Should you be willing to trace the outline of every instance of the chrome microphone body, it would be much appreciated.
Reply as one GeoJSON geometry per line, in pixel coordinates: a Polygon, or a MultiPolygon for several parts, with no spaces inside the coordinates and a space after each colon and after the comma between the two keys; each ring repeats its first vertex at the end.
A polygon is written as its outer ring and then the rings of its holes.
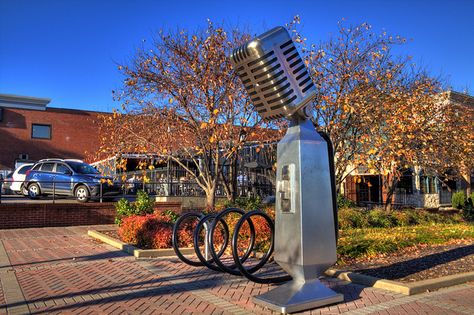
{"type": "Polygon", "coordinates": [[[254,302],[283,313],[295,312],[343,301],[343,296],[326,287],[319,279],[329,267],[336,262],[337,209],[335,203],[334,170],[332,166],[331,144],[325,141],[315,129],[311,121],[311,102],[316,95],[316,88],[296,47],[287,30],[282,27],[276,27],[233,50],[230,59],[238,75],[241,79],[257,112],[266,120],[285,118],[290,119],[290,125],[284,138],[277,145],[277,177],[275,215],[275,261],[287,272],[291,275],[293,280],[264,294],[254,297],[254,302]]]}

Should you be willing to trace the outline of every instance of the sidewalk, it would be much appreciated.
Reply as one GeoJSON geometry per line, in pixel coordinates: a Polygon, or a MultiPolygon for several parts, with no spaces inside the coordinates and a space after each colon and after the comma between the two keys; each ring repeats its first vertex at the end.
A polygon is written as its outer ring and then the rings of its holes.
{"type": "MultiPolygon", "coordinates": [[[[68,227],[7,230],[0,230],[0,314],[42,314],[47,313],[118,314],[267,314],[271,312],[253,304],[250,297],[270,290],[273,286],[256,284],[241,278],[217,273],[201,268],[195,268],[182,264],[178,259],[154,260],[138,260],[106,245],[98,243],[86,236],[87,227],[68,227]]],[[[337,305],[314,310],[306,314],[390,314],[474,314],[474,283],[464,284],[433,292],[409,297],[329,278],[326,283],[335,290],[345,295],[345,302],[337,305]]]]}

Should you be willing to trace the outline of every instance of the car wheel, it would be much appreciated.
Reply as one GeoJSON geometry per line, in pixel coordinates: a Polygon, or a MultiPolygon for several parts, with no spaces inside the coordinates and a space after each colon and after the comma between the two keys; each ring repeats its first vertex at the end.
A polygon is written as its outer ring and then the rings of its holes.
{"type": "Polygon", "coordinates": [[[28,195],[31,199],[35,199],[39,197],[41,193],[39,185],[35,183],[33,183],[28,186],[28,192],[27,190],[28,195]]]}
{"type": "Polygon", "coordinates": [[[24,196],[28,196],[28,190],[23,184],[21,187],[21,194],[24,196]]]}
{"type": "Polygon", "coordinates": [[[90,194],[88,188],[84,185],[79,185],[75,190],[75,191],[74,195],[77,201],[82,202],[86,202],[89,200],[90,196],[90,194]]]}

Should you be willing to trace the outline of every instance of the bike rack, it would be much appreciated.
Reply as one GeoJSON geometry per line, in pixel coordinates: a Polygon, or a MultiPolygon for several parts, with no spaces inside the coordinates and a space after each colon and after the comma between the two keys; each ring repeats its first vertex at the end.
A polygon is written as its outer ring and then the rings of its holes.
{"type": "Polygon", "coordinates": [[[205,215],[201,213],[186,213],[179,217],[173,227],[172,242],[173,249],[180,260],[189,265],[196,267],[204,266],[214,271],[223,272],[238,276],[242,276],[254,282],[262,284],[272,284],[286,282],[292,279],[289,275],[274,277],[260,277],[255,275],[269,260],[273,254],[274,246],[274,223],[270,216],[264,212],[259,210],[255,210],[247,212],[238,208],[227,208],[218,213],[213,213],[205,215]],[[256,235],[255,226],[252,221],[252,217],[259,217],[263,218],[270,229],[271,233],[270,238],[270,244],[267,250],[256,264],[251,267],[247,268],[243,265],[254,251],[256,243],[256,235]],[[192,232],[194,249],[198,260],[194,261],[183,255],[179,248],[179,234],[182,224],[189,220],[198,220],[192,232]],[[250,234],[248,245],[243,254],[239,254],[239,235],[245,223],[247,223],[249,228],[250,234]],[[235,226],[231,235],[225,219],[229,214],[237,214],[241,216],[235,226]],[[227,265],[222,261],[222,257],[230,243],[233,261],[232,265],[227,265]],[[222,234],[223,238],[222,244],[218,250],[216,248],[216,232],[220,230],[222,234]],[[204,242],[204,246],[200,246],[201,231],[205,230],[204,242]],[[205,254],[202,253],[202,247],[204,247],[205,254]]]}

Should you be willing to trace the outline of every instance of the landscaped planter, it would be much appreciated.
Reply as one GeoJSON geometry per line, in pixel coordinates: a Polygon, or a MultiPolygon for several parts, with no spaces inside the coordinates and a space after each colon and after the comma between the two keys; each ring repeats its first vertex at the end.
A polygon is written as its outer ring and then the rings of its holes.
{"type": "MultiPolygon", "coordinates": [[[[89,236],[94,238],[130,254],[137,258],[149,258],[170,257],[177,256],[172,248],[160,249],[140,249],[134,246],[135,245],[128,244],[105,234],[98,231],[93,230],[89,230],[88,233],[89,236]]],[[[181,253],[185,255],[190,255],[195,253],[193,248],[180,248],[181,253]]]]}

